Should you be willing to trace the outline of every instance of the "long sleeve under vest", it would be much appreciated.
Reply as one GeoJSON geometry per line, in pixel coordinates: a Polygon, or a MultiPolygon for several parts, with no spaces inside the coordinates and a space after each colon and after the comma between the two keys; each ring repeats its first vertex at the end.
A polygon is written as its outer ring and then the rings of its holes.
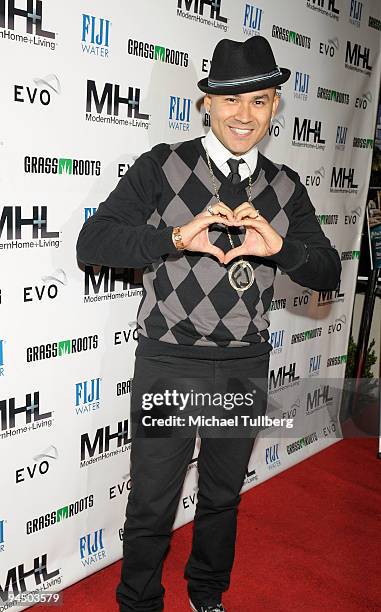
{"type": "MultiPolygon", "coordinates": [[[[172,240],[172,227],[184,225],[216,201],[201,137],[172,145],[160,144],[138,158],[94,215],[87,220],[80,233],[77,245],[78,259],[86,264],[116,267],[144,268],[142,297],[137,316],[139,339],[138,353],[155,354],[172,354],[210,359],[221,359],[263,354],[271,350],[268,313],[273,295],[273,285],[277,266],[298,284],[316,290],[335,290],[340,280],[341,266],[339,255],[321,229],[308,194],[297,173],[285,165],[275,164],[259,152],[257,166],[252,177],[252,201],[261,214],[283,238],[283,246],[278,253],[270,257],[245,256],[255,270],[255,281],[247,291],[237,292],[229,283],[228,272],[232,262],[226,266],[209,254],[177,250],[172,240]]],[[[233,209],[248,199],[248,179],[233,185],[212,162],[212,166],[221,200],[233,209]]],[[[225,226],[216,223],[209,231],[210,242],[225,251],[231,249],[225,226]]],[[[244,241],[244,229],[231,227],[230,232],[236,247],[244,241]]]]}

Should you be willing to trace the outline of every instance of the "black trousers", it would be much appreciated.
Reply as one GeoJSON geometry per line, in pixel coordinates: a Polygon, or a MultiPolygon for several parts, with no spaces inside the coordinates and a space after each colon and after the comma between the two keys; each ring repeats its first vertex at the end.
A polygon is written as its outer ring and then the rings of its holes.
{"type": "MultiPolygon", "coordinates": [[[[189,359],[162,355],[153,357],[136,356],[131,398],[131,412],[134,421],[131,448],[131,488],[127,505],[124,533],[121,581],[117,588],[117,597],[121,612],[158,612],[164,609],[163,598],[165,590],[161,582],[163,562],[169,546],[171,533],[188,465],[193,457],[197,427],[193,425],[182,427],[142,428],[140,419],[147,414],[164,417],[168,412],[168,404],[152,410],[142,409],[142,397],[144,393],[167,389],[216,393],[230,399],[239,392],[252,390],[254,380],[258,399],[254,410],[240,407],[237,412],[258,415],[265,414],[266,409],[269,354],[258,357],[222,360],[189,359]],[[259,400],[258,385],[262,394],[259,400]]],[[[257,429],[245,428],[244,433],[235,427],[204,427],[200,425],[198,429],[201,441],[198,463],[198,498],[194,521],[192,549],[183,575],[188,581],[188,591],[193,600],[207,604],[215,603],[228,588],[234,559],[238,503],[257,429]]],[[[210,415],[213,411],[232,419],[238,407],[230,403],[228,408],[209,405],[173,409],[187,421],[187,415],[210,415]]]]}

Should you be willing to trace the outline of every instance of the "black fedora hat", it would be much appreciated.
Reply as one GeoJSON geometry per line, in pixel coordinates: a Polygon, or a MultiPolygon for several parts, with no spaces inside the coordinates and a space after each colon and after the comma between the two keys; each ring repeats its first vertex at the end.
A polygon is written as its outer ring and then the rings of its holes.
{"type": "Polygon", "coordinates": [[[227,39],[220,40],[216,46],[213,54],[209,76],[199,81],[198,86],[203,92],[217,95],[229,93],[235,94],[255,91],[277,86],[287,81],[291,73],[289,69],[277,67],[270,44],[267,39],[262,36],[253,36],[244,42],[240,42],[227,39]]]}

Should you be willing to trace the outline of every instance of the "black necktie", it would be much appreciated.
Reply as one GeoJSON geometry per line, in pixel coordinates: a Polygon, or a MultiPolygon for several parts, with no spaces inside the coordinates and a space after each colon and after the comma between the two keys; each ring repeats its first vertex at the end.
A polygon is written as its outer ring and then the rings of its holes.
{"type": "Polygon", "coordinates": [[[236,160],[236,159],[231,158],[227,160],[227,164],[228,164],[231,172],[229,174],[227,178],[234,184],[240,183],[241,179],[238,169],[238,168],[241,163],[245,163],[243,159],[236,160]]]}

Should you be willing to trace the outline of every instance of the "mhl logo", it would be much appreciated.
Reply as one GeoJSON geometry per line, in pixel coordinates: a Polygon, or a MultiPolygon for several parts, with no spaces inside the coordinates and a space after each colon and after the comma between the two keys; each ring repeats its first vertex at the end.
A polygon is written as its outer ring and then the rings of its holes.
{"type": "Polygon", "coordinates": [[[332,170],[331,181],[331,185],[330,183],[331,190],[341,190],[350,189],[350,190],[358,188],[358,184],[354,183],[354,168],[349,168],[341,167],[338,169],[334,166],[332,170]]]}
{"type": "Polygon", "coordinates": [[[42,29],[43,12],[41,0],[27,0],[27,5],[26,9],[22,9],[15,7],[15,0],[0,0],[0,28],[7,28],[10,30],[15,30],[15,17],[23,17],[26,21],[26,33],[50,39],[55,39],[55,33],[42,29]]]}
{"type": "Polygon", "coordinates": [[[115,433],[111,433],[110,426],[97,429],[93,442],[91,442],[88,432],[81,435],[81,459],[82,463],[87,457],[93,458],[95,454],[101,455],[105,452],[108,452],[110,448],[111,442],[116,443],[116,448],[119,449],[130,442],[129,435],[129,421],[127,420],[121,421],[117,424],[117,430],[115,433]]]}
{"type": "Polygon", "coordinates": [[[289,385],[299,380],[300,377],[295,375],[296,369],[296,362],[290,364],[287,372],[285,365],[278,368],[277,374],[275,376],[275,370],[270,370],[269,389],[270,391],[284,387],[285,385],[289,385]]]}
{"type": "Polygon", "coordinates": [[[16,596],[34,589],[58,576],[60,572],[59,569],[53,571],[49,573],[48,568],[48,561],[47,554],[44,554],[40,557],[36,557],[33,562],[33,567],[29,570],[25,569],[24,563],[18,565],[8,570],[4,588],[0,584],[0,601],[5,602],[9,601],[9,593],[11,589],[14,596],[16,596]]]}
{"type": "Polygon", "coordinates": [[[181,16],[182,9],[189,13],[191,12],[192,4],[193,6],[193,13],[197,15],[204,16],[204,10],[206,4],[210,7],[210,11],[209,15],[210,19],[216,20],[223,23],[227,23],[228,20],[220,14],[221,12],[221,4],[222,0],[178,0],[178,7],[177,14],[181,16]]]}
{"type": "Polygon", "coordinates": [[[344,299],[345,293],[341,293],[340,290],[340,282],[339,284],[335,291],[320,291],[319,294],[318,301],[318,305],[322,305],[329,304],[333,302],[344,301],[344,299]]]}
{"type": "Polygon", "coordinates": [[[169,109],[169,123],[168,121],[169,128],[176,130],[189,131],[190,123],[190,118],[191,106],[192,102],[190,98],[182,98],[175,96],[170,96],[169,109]]]}
{"type": "Polygon", "coordinates": [[[22,236],[22,228],[26,226],[32,226],[32,239],[45,238],[55,238],[59,237],[59,232],[51,232],[47,231],[47,206],[33,206],[33,218],[22,218],[22,206],[4,206],[0,219],[0,237],[1,239],[5,224],[7,229],[7,240],[21,240],[22,236]]]}
{"type": "Polygon", "coordinates": [[[1,339],[0,342],[0,376],[4,376],[4,340],[1,339]]]}
{"type": "Polygon", "coordinates": [[[79,414],[87,413],[99,409],[100,405],[101,383],[102,378],[98,378],[82,381],[75,384],[75,399],[76,413],[79,414]]]}
{"type": "Polygon", "coordinates": [[[318,374],[320,370],[321,360],[321,354],[318,355],[312,356],[311,356],[309,360],[309,375],[313,376],[318,374]]]}
{"type": "Polygon", "coordinates": [[[87,80],[87,90],[86,113],[92,113],[93,104],[97,113],[102,114],[106,105],[106,114],[110,116],[113,115],[119,117],[120,106],[124,107],[128,118],[143,119],[149,119],[149,114],[140,113],[140,88],[128,87],[128,98],[120,96],[120,86],[117,84],[105,83],[100,98],[95,81],[91,80],[87,80]]]}
{"type": "Polygon", "coordinates": [[[337,8],[335,4],[336,0],[307,0],[307,6],[313,6],[331,12],[334,16],[338,16],[340,14],[340,10],[337,8]]]}
{"type": "Polygon", "coordinates": [[[357,0],[351,0],[350,11],[349,19],[350,23],[358,27],[360,27],[361,23],[362,11],[363,7],[363,3],[357,0]]]}
{"type": "Polygon", "coordinates": [[[88,566],[94,564],[94,563],[103,559],[107,556],[104,548],[103,539],[103,529],[99,529],[80,538],[79,543],[80,555],[81,561],[83,566],[88,566]]]}
{"type": "Polygon", "coordinates": [[[313,126],[312,120],[307,118],[303,119],[301,124],[299,117],[295,117],[294,123],[293,136],[293,142],[304,142],[311,143],[311,137],[313,137],[313,144],[323,144],[327,141],[321,138],[321,128],[322,124],[321,121],[315,121],[313,126]]]}
{"type": "Polygon", "coordinates": [[[14,429],[16,426],[16,418],[19,415],[24,415],[24,421],[26,425],[49,419],[52,415],[51,411],[40,415],[40,403],[39,392],[34,392],[32,401],[32,393],[26,394],[25,405],[20,407],[16,406],[15,398],[11,398],[7,400],[0,400],[0,408],[1,430],[4,431],[10,429],[14,429]]]}
{"type": "Polygon", "coordinates": [[[360,44],[356,43],[352,45],[351,41],[348,40],[347,42],[345,58],[345,66],[348,68],[353,68],[370,73],[373,67],[369,64],[370,49],[364,46],[362,51],[362,47],[360,44]],[[360,63],[363,65],[360,67],[360,63]]]}
{"type": "Polygon", "coordinates": [[[309,88],[309,84],[310,76],[309,74],[296,71],[295,73],[294,86],[294,97],[298,99],[307,100],[309,88]]]}
{"type": "Polygon", "coordinates": [[[260,33],[263,11],[262,9],[251,4],[245,4],[244,12],[243,27],[243,31],[245,35],[252,36],[260,33]]]}
{"type": "Polygon", "coordinates": [[[329,385],[326,385],[314,390],[313,393],[309,392],[307,394],[306,413],[309,414],[324,407],[328,405],[333,401],[333,397],[329,395],[330,392],[329,385]]]}
{"type": "MultiPolygon", "coordinates": [[[[101,292],[102,284],[103,282],[103,293],[113,293],[116,289],[115,285],[117,281],[122,281],[124,290],[131,289],[129,288],[140,286],[140,283],[135,283],[135,274],[134,269],[130,268],[119,269],[102,266],[97,279],[94,270],[92,266],[85,266],[85,296],[89,296],[93,292],[96,296],[101,292]]],[[[85,297],[85,302],[87,301],[85,297]]]]}

